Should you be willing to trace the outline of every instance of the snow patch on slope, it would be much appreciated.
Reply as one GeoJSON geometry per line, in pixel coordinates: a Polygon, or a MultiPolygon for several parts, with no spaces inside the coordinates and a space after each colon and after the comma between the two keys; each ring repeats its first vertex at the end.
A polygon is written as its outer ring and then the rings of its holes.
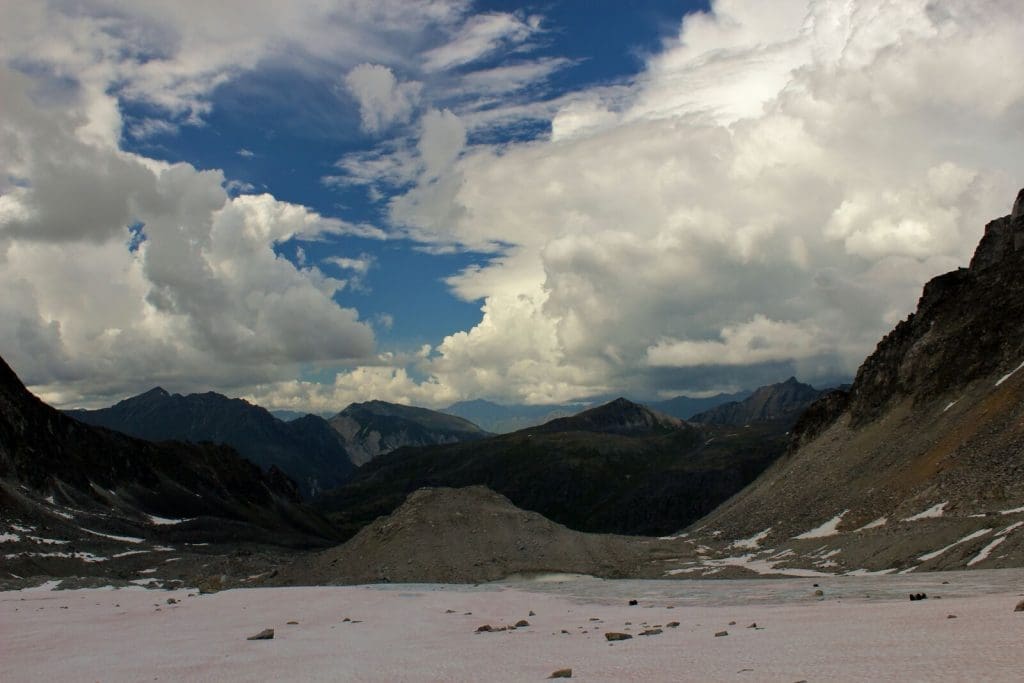
{"type": "Polygon", "coordinates": [[[1001,536],[996,538],[982,549],[975,557],[968,561],[967,566],[972,566],[986,559],[994,549],[1006,540],[1006,536],[1001,536]]]}
{"type": "Polygon", "coordinates": [[[868,523],[861,527],[854,531],[862,531],[880,527],[885,525],[888,522],[887,517],[883,516],[873,521],[868,523]]]}
{"type": "Polygon", "coordinates": [[[837,529],[843,517],[850,510],[845,510],[840,513],[820,526],[798,535],[793,539],[809,539],[833,536],[839,533],[837,529]]]}
{"type": "Polygon", "coordinates": [[[933,506],[917,514],[901,520],[906,522],[917,521],[924,519],[942,517],[944,513],[944,509],[948,505],[948,501],[944,501],[933,506]]]}
{"type": "Polygon", "coordinates": [[[145,539],[141,538],[122,536],[113,535],[82,528],[81,530],[93,535],[110,539],[122,542],[131,543],[135,544],[144,542],[145,539]]]}
{"type": "Polygon", "coordinates": [[[730,547],[740,549],[757,549],[759,546],[761,541],[765,539],[771,531],[773,527],[770,527],[746,539],[740,539],[733,542],[730,547]]]}
{"type": "Polygon", "coordinates": [[[1020,363],[1016,368],[1000,378],[995,384],[996,388],[1002,384],[1014,374],[1021,369],[1024,368],[1024,362],[1020,363]]]}
{"type": "Polygon", "coordinates": [[[953,548],[959,545],[987,534],[991,532],[992,528],[987,528],[972,533],[940,549],[921,556],[918,559],[922,561],[928,561],[936,558],[953,548]]]}
{"type": "Polygon", "coordinates": [[[146,515],[152,524],[159,525],[175,525],[189,521],[193,518],[186,518],[178,519],[166,518],[148,514],[146,515]]]}

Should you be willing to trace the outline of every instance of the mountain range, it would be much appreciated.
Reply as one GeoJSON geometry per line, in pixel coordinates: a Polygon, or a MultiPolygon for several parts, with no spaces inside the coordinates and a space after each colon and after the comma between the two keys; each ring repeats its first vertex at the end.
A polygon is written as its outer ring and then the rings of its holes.
{"type": "Polygon", "coordinates": [[[787,438],[777,425],[768,424],[742,430],[722,426],[691,424],[621,398],[575,415],[512,433],[456,444],[397,449],[361,467],[346,484],[319,497],[314,503],[348,534],[398,507],[408,494],[422,487],[457,487],[483,485],[507,497],[516,505],[579,531],[655,534],[676,531],[706,513],[750,482],[785,450],[787,438]]]}
{"type": "Polygon", "coordinates": [[[264,470],[274,465],[296,481],[302,494],[308,497],[346,482],[355,467],[338,433],[322,418],[310,414],[288,422],[281,421],[262,408],[241,399],[231,398],[212,392],[186,395],[171,394],[161,388],[154,388],[146,393],[124,400],[108,408],[96,410],[68,410],[66,414],[81,421],[152,441],[178,440],[196,443],[209,442],[227,444],[264,470]]]}
{"type": "Polygon", "coordinates": [[[10,367],[0,358],[0,515],[5,571],[14,576],[108,573],[114,561],[136,565],[163,561],[179,542],[205,546],[212,543],[221,548],[252,544],[294,548],[325,546],[337,537],[326,520],[302,504],[296,486],[274,466],[265,473],[227,446],[173,442],[152,443],[75,420],[48,406],[27,391],[10,367]]]}
{"type": "Polygon", "coordinates": [[[32,397],[9,367],[0,360],[0,531],[8,577],[93,573],[125,577],[151,571],[154,553],[176,552],[158,571],[166,581],[205,581],[213,573],[245,582],[318,576],[346,580],[502,577],[509,570],[589,570],[604,576],[723,576],[794,572],[861,573],[1020,566],[1024,559],[1024,190],[1009,215],[989,223],[969,265],[928,281],[915,311],[880,341],[848,387],[821,391],[790,378],[683,420],[623,398],[510,433],[494,435],[456,416],[373,401],[350,406],[329,421],[310,415],[286,424],[254,405],[214,394],[178,396],[157,389],[106,410],[77,414],[84,419],[124,420],[151,429],[155,443],[71,419],[32,397]],[[272,459],[307,465],[337,454],[343,462],[340,485],[317,494],[312,507],[302,504],[298,487],[272,459]],[[264,470],[222,442],[241,433],[249,439],[294,444],[289,455],[265,448],[264,470]],[[349,545],[289,561],[283,548],[313,548],[351,537],[349,545]],[[631,541],[582,533],[672,535],[631,541]],[[485,512],[495,518],[484,525],[467,518],[485,512]],[[196,443],[167,440],[175,430],[196,443]],[[461,539],[462,532],[485,534],[481,539],[461,539]],[[439,543],[415,540],[429,531],[439,543]],[[559,546],[576,547],[569,558],[559,546]]]}
{"type": "MultiPolygon", "coordinates": [[[[571,416],[602,402],[598,398],[585,403],[571,403],[556,405],[504,405],[481,399],[453,403],[441,411],[470,420],[490,432],[498,434],[507,433],[542,424],[558,418],[571,416]]],[[[668,399],[642,402],[653,410],[682,419],[688,419],[702,412],[732,401],[741,401],[751,395],[750,390],[733,393],[723,393],[699,398],[681,395],[668,399]]]]}
{"type": "Polygon", "coordinates": [[[761,387],[741,400],[727,402],[695,415],[690,418],[693,422],[727,425],[740,427],[755,422],[769,422],[776,421],[788,425],[795,423],[802,413],[825,392],[799,382],[793,376],[783,382],[761,387]]]}

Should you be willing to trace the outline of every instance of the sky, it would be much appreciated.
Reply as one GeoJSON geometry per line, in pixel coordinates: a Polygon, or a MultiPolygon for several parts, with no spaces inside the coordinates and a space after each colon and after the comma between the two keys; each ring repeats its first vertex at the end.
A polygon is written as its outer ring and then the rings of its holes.
{"type": "Polygon", "coordinates": [[[927,278],[966,264],[988,220],[1006,214],[1024,179],[1024,22],[1016,0],[798,0],[473,2],[469,0],[204,1],[0,1],[0,353],[38,396],[60,407],[99,407],[158,385],[181,392],[214,390],[274,408],[333,413],[354,401],[379,399],[439,408],[467,398],[544,405],[622,393],[641,400],[751,388],[793,376],[818,386],[849,378],[884,333],[911,312],[927,278]]]}

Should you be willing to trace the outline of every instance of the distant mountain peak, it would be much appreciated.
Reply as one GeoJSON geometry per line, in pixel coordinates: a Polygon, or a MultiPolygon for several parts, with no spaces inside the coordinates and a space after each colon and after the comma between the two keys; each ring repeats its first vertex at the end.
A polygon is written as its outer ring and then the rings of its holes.
{"type": "Polygon", "coordinates": [[[572,416],[553,420],[530,430],[545,432],[585,431],[634,435],[678,429],[687,425],[684,421],[653,410],[643,405],[630,401],[622,396],[607,403],[594,407],[572,416]]]}
{"type": "Polygon", "coordinates": [[[760,387],[744,400],[726,403],[694,416],[692,419],[697,422],[742,426],[749,423],[781,420],[795,422],[799,415],[823,393],[808,384],[800,383],[793,375],[784,381],[760,387]]]}
{"type": "Polygon", "coordinates": [[[381,455],[405,446],[423,446],[479,439],[491,434],[465,418],[420,407],[392,403],[380,400],[371,400],[366,402],[352,403],[329,420],[330,425],[340,436],[353,463],[362,465],[381,455]]]}
{"type": "Polygon", "coordinates": [[[262,467],[277,466],[298,482],[304,495],[311,496],[323,489],[346,481],[354,467],[339,437],[324,419],[317,417],[292,423],[282,422],[260,406],[211,391],[186,395],[171,394],[159,386],[143,394],[126,399],[107,409],[67,411],[67,414],[81,421],[119,431],[140,438],[156,440],[209,441],[231,445],[249,460],[262,467]]]}

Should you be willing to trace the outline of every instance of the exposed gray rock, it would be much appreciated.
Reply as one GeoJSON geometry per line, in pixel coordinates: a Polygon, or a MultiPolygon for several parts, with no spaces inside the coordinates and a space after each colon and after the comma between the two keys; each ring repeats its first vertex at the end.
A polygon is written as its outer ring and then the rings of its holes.
{"type": "Polygon", "coordinates": [[[274,629],[269,628],[262,631],[255,635],[248,637],[247,640],[268,640],[273,639],[275,634],[274,629]]]}

